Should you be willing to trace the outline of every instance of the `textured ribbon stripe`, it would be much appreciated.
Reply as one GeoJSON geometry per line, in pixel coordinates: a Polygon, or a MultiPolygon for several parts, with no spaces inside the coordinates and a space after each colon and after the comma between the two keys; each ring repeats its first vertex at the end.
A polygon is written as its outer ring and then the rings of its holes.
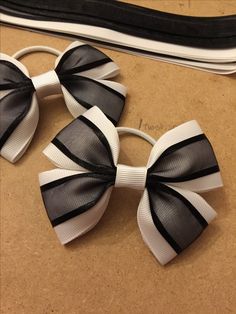
{"type": "Polygon", "coordinates": [[[135,167],[118,164],[119,144],[117,131],[122,133],[130,130],[126,128],[116,128],[97,107],[93,107],[62,130],[54,139],[45,151],[46,155],[59,168],[39,174],[42,195],[47,213],[60,241],[64,244],[83,234],[94,226],[102,216],[106,208],[112,187],[126,187],[144,191],[138,210],[138,223],[143,239],[160,263],[165,264],[187,247],[197,238],[216,215],[215,211],[193,190],[207,190],[222,186],[218,164],[211,145],[195,121],[188,122],[166,133],[156,142],[145,134],[137,130],[131,129],[131,133],[141,136],[154,144],[148,163],[146,167],[135,167]],[[75,170],[77,165],[79,170],[75,170]]]}
{"type": "Polygon", "coordinates": [[[120,164],[117,164],[116,169],[117,169],[116,174],[115,188],[116,187],[123,187],[132,188],[140,190],[144,190],[146,183],[147,172],[147,168],[145,167],[133,167],[120,164]]]}
{"type": "MultiPolygon", "coordinates": [[[[108,80],[119,73],[119,68],[112,60],[100,51],[90,46],[79,42],[74,42],[64,52],[60,54],[56,61],[55,69],[39,75],[30,78],[27,69],[18,61],[14,58],[1,53],[0,66],[0,89],[1,93],[0,98],[1,116],[0,139],[0,147],[2,156],[12,162],[17,161],[22,155],[30,143],[36,129],[38,121],[38,107],[37,100],[52,95],[59,94],[63,94],[67,107],[73,116],[77,117],[88,109],[95,105],[101,109],[116,126],[121,116],[125,102],[126,88],[121,84],[108,80]],[[17,153],[12,147],[17,146],[17,153]],[[34,93],[38,97],[35,101],[34,93]],[[24,135],[27,129],[28,134],[24,135]],[[22,132],[22,137],[18,136],[22,132]]],[[[16,53],[16,57],[20,57],[26,53],[37,51],[47,51],[58,54],[58,52],[50,48],[38,46],[36,47],[30,47],[16,53]]]]}
{"type": "Polygon", "coordinates": [[[54,34],[74,37],[111,48],[155,59],[205,71],[222,74],[230,74],[236,72],[236,15],[217,17],[195,17],[172,14],[146,8],[117,1],[95,0],[83,0],[79,1],[68,0],[64,3],[52,0],[45,6],[44,1],[35,1],[34,6],[30,0],[22,5],[22,1],[13,1],[3,0],[0,9],[2,13],[1,21],[6,24],[54,34]]]}

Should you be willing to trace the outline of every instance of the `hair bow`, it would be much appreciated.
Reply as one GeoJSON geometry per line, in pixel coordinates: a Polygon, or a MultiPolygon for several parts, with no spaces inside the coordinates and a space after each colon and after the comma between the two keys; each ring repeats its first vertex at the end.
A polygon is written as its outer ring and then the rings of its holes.
{"type": "Polygon", "coordinates": [[[118,163],[119,147],[119,140],[118,133],[126,128],[116,128],[97,107],[93,107],[62,130],[45,149],[44,153],[54,164],[60,168],[44,172],[39,175],[42,196],[48,216],[61,243],[65,244],[87,232],[97,224],[106,209],[113,187],[127,187],[142,190],[143,194],[138,209],[138,223],[143,239],[160,263],[166,264],[196,239],[217,214],[198,193],[222,186],[218,164],[211,145],[196,121],[187,122],[171,130],[165,134],[157,141],[151,140],[139,130],[131,131],[146,138],[154,144],[146,167],[133,167],[118,163]]]}
{"type": "Polygon", "coordinates": [[[12,162],[17,161],[24,153],[31,141],[37,126],[39,117],[38,106],[38,99],[51,95],[63,93],[66,105],[73,116],[76,117],[94,105],[98,106],[108,117],[115,124],[119,121],[124,105],[126,92],[126,88],[120,84],[106,79],[113,77],[118,74],[119,68],[110,58],[100,51],[90,46],[79,42],[74,42],[62,53],[48,47],[30,47],[18,52],[12,57],[1,53],[0,68],[0,101],[1,115],[0,138],[0,148],[2,156],[12,162]],[[48,51],[59,55],[56,61],[54,70],[30,78],[26,67],[15,58],[36,50],[48,51]]]}

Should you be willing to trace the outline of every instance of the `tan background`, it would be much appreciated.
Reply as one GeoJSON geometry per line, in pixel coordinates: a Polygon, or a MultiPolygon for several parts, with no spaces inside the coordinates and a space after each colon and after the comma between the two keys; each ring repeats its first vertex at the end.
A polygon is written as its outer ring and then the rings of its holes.
{"type": "MultiPolygon", "coordinates": [[[[60,96],[40,101],[40,119],[38,128],[31,145],[24,157],[14,166],[1,158],[1,231],[2,313],[31,314],[61,313],[65,314],[110,313],[180,314],[201,313],[236,313],[236,204],[235,161],[236,151],[235,130],[236,77],[219,76],[109,50],[102,49],[121,67],[121,74],[116,80],[128,86],[129,93],[124,114],[120,124],[141,129],[156,137],[176,125],[191,119],[196,119],[212,142],[220,164],[225,185],[223,189],[206,194],[206,200],[218,211],[218,217],[195,243],[166,267],[162,267],[154,258],[142,240],[136,221],[136,212],[141,193],[135,191],[119,189],[114,190],[106,213],[96,228],[81,238],[74,241],[65,248],[60,245],[45,213],[38,186],[38,173],[54,166],[40,153],[58,131],[72,120],[60,96]]],[[[219,1],[136,1],[130,2],[165,11],[190,15],[215,15],[232,14],[236,12],[236,1],[223,0],[219,1]]],[[[19,49],[32,45],[48,45],[63,50],[71,41],[10,28],[1,27],[1,51],[11,55],[19,49]]],[[[132,137],[122,137],[120,162],[132,165],[145,165],[151,147],[139,139],[132,137]]],[[[28,67],[31,75],[39,74],[53,68],[54,56],[38,53],[23,58],[22,62],[28,67]]]]}

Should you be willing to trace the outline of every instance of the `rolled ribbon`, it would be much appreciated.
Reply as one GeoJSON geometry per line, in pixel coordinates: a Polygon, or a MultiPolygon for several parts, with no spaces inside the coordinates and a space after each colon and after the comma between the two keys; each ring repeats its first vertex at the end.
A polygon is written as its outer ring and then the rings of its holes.
{"type": "Polygon", "coordinates": [[[39,31],[80,38],[90,43],[96,43],[100,45],[159,60],[215,73],[224,74],[230,74],[236,72],[236,15],[217,17],[196,17],[184,16],[162,12],[118,1],[94,0],[68,1],[59,1],[51,0],[46,3],[42,0],[26,0],[23,5],[21,0],[3,0],[0,8],[2,22],[8,24],[39,31]]]}

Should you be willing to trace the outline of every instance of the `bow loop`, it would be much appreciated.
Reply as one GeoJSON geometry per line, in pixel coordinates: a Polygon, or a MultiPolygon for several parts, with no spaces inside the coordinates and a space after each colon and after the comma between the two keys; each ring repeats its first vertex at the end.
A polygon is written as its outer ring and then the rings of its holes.
{"type": "Polygon", "coordinates": [[[199,195],[193,192],[175,187],[162,184],[159,184],[155,187],[149,187],[145,190],[138,209],[138,224],[144,241],[161,264],[165,265],[193,242],[203,231],[207,226],[217,215],[211,206],[199,195]]]}
{"type": "Polygon", "coordinates": [[[87,77],[74,75],[65,79],[60,79],[63,85],[62,90],[69,110],[75,117],[94,106],[99,107],[107,116],[111,120],[114,125],[119,121],[122,113],[125,102],[125,92],[123,87],[121,84],[113,82],[108,82],[104,80],[95,80],[87,77]],[[73,104],[77,104],[74,106],[73,104]],[[80,106],[79,108],[78,103],[80,106]]]}
{"type": "Polygon", "coordinates": [[[32,97],[32,92],[27,90],[19,90],[13,91],[9,93],[2,98],[0,102],[1,108],[1,113],[0,134],[0,150],[8,139],[26,116],[29,111],[31,105],[32,97]]]}
{"type": "Polygon", "coordinates": [[[95,205],[100,198],[108,188],[110,186],[114,183],[113,177],[108,175],[104,175],[92,173],[83,173],[77,172],[79,173],[60,178],[44,185],[41,188],[45,205],[46,206],[48,215],[53,226],[57,225],[86,211],[95,205]],[[82,197],[78,197],[79,194],[82,197]]]}
{"type": "MultiPolygon", "coordinates": [[[[61,76],[71,74],[80,74],[84,72],[88,71],[113,61],[110,58],[100,51],[93,47],[89,45],[77,42],[71,44],[66,50],[56,61],[56,66],[55,71],[61,76]]],[[[98,78],[95,73],[91,73],[94,78],[98,78]]]]}
{"type": "Polygon", "coordinates": [[[32,84],[30,79],[26,76],[22,70],[23,66],[22,69],[17,66],[19,62],[18,62],[12,58],[4,54],[1,54],[0,67],[0,71],[1,75],[0,76],[0,91],[5,90],[10,90],[18,88],[32,88],[32,84]]]}
{"type": "Polygon", "coordinates": [[[57,169],[40,174],[41,192],[48,216],[62,244],[64,244],[68,242],[91,229],[100,219],[106,207],[110,195],[111,189],[109,189],[114,182],[113,176],[90,173],[86,173],[78,171],[73,171],[57,169]]]}
{"type": "Polygon", "coordinates": [[[52,162],[63,169],[56,169],[42,173],[39,176],[43,200],[50,220],[57,234],[60,241],[64,244],[89,230],[99,221],[105,210],[108,202],[112,187],[115,183],[116,170],[116,166],[119,150],[118,135],[114,126],[97,107],[93,107],[83,115],[76,119],[66,127],[53,139],[51,144],[43,151],[52,162]]]}
{"type": "Polygon", "coordinates": [[[115,77],[119,72],[119,68],[112,60],[96,48],[77,42],[71,44],[62,55],[58,57],[56,61],[56,72],[62,85],[62,91],[64,95],[65,101],[69,110],[75,118],[93,106],[98,106],[108,117],[115,125],[120,119],[123,108],[125,103],[126,89],[124,86],[118,83],[106,80],[104,79],[115,77]]]}
{"type": "Polygon", "coordinates": [[[163,135],[154,146],[149,159],[148,182],[154,184],[158,182],[166,183],[196,191],[204,191],[221,186],[222,186],[218,163],[211,145],[209,141],[200,128],[196,121],[190,121],[175,128],[163,135]]]}
{"type": "MultiPolygon", "coordinates": [[[[94,107],[90,109],[88,114],[84,114],[73,121],[61,131],[57,135],[52,141],[52,145],[54,146],[54,150],[70,159],[76,164],[85,169],[95,172],[106,174],[115,174],[115,164],[118,157],[116,154],[118,150],[117,148],[118,142],[116,137],[112,133],[115,129],[111,122],[105,118],[105,116],[98,108],[94,107]],[[107,125],[109,128],[106,133],[111,130],[107,138],[98,126],[104,121],[107,121],[107,125]],[[109,142],[113,142],[111,146],[109,142]]],[[[57,158],[58,154],[55,152],[51,157],[55,164],[65,167],[57,158]]]]}

